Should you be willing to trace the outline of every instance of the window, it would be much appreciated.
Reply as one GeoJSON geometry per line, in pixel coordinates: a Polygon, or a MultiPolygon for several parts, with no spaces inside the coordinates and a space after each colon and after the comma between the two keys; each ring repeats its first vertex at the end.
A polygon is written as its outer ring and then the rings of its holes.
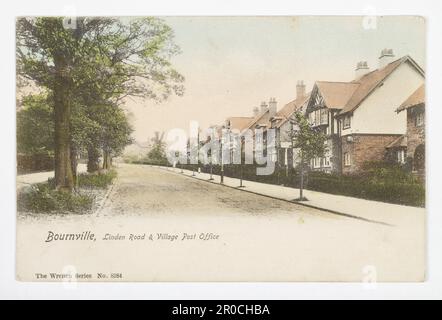
{"type": "Polygon", "coordinates": [[[397,162],[400,164],[404,164],[405,162],[405,150],[403,149],[397,151],[397,162]]]}
{"type": "Polygon", "coordinates": [[[344,165],[347,166],[351,166],[351,154],[347,152],[345,153],[344,154],[344,165]]]}
{"type": "Polygon", "coordinates": [[[320,119],[321,123],[319,124],[328,124],[328,110],[324,108],[325,109],[321,109],[321,121],[320,119]]]}
{"type": "Polygon", "coordinates": [[[309,121],[310,125],[314,125],[314,112],[312,112],[308,114],[309,121]]]}
{"type": "Polygon", "coordinates": [[[347,129],[351,127],[351,117],[349,116],[345,116],[343,122],[343,129],[347,129]]]}
{"type": "Polygon", "coordinates": [[[320,125],[321,110],[316,110],[315,113],[315,125],[320,125]]]}
{"type": "Polygon", "coordinates": [[[321,166],[321,158],[317,157],[316,156],[313,160],[312,158],[312,164],[313,168],[320,168],[321,166]]]}
{"type": "Polygon", "coordinates": [[[327,155],[324,159],[324,167],[330,167],[330,157],[328,156],[327,155]]]}
{"type": "Polygon", "coordinates": [[[424,113],[422,112],[420,112],[416,114],[415,119],[415,126],[422,126],[424,123],[424,113]]]}

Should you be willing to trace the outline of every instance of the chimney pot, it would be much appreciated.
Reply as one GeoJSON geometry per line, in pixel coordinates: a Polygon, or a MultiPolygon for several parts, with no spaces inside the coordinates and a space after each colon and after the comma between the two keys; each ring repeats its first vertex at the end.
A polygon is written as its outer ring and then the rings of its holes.
{"type": "Polygon", "coordinates": [[[394,49],[388,49],[386,48],[381,51],[381,54],[379,58],[379,68],[383,68],[384,67],[393,61],[395,56],[393,50],[394,49]]]}
{"type": "Polygon", "coordinates": [[[296,92],[296,99],[300,99],[305,97],[306,93],[305,91],[306,87],[302,79],[297,81],[296,92]]]}
{"type": "Polygon", "coordinates": [[[271,99],[270,97],[269,104],[269,109],[270,117],[272,117],[276,115],[277,107],[277,102],[275,98],[273,96],[271,99]]]}
{"type": "Polygon", "coordinates": [[[370,70],[367,61],[359,61],[356,66],[355,73],[355,78],[356,80],[360,78],[364,75],[368,73],[370,70]]]}
{"type": "Polygon", "coordinates": [[[253,116],[256,117],[259,113],[259,108],[258,107],[254,107],[253,110],[253,116]]]}
{"type": "Polygon", "coordinates": [[[268,106],[266,102],[264,101],[263,101],[260,106],[260,112],[263,113],[266,111],[268,106]]]}

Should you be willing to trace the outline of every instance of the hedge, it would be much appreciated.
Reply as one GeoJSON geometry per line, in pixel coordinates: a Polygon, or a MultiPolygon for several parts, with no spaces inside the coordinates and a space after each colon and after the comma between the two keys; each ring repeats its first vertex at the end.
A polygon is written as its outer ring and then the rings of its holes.
{"type": "Polygon", "coordinates": [[[331,175],[327,177],[323,175],[311,174],[308,179],[307,189],[317,191],[366,199],[412,206],[425,207],[425,188],[423,184],[417,182],[413,183],[390,180],[391,179],[371,179],[363,175],[359,176],[355,175],[351,176],[341,176],[331,175]]]}
{"type": "MultiPolygon", "coordinates": [[[[398,170],[395,168],[383,168],[379,170],[369,170],[357,175],[345,175],[331,174],[319,172],[308,172],[305,176],[305,188],[309,190],[354,197],[391,203],[421,207],[425,207],[425,186],[417,180],[410,174],[402,170],[398,170]]],[[[299,188],[300,184],[299,172],[291,168],[287,171],[285,167],[275,168],[274,174],[260,176],[256,174],[257,165],[243,165],[243,179],[246,180],[285,186],[299,188]]],[[[224,168],[224,175],[228,177],[237,178],[241,178],[241,167],[238,165],[226,165],[224,168]]],[[[210,165],[184,165],[183,168],[196,171],[199,167],[203,173],[210,173],[210,165]]],[[[213,174],[220,175],[221,169],[219,165],[213,165],[212,170],[213,174]]]]}
{"type": "Polygon", "coordinates": [[[47,154],[34,154],[30,155],[22,154],[17,154],[17,174],[23,174],[35,172],[48,171],[54,170],[54,156],[47,154]]]}
{"type": "MultiPolygon", "coordinates": [[[[345,175],[331,174],[320,172],[308,172],[305,176],[305,188],[310,190],[365,199],[412,206],[425,207],[425,186],[412,175],[404,169],[397,166],[388,165],[384,163],[367,163],[363,172],[353,175],[345,175]]],[[[300,184],[299,173],[293,168],[276,167],[274,173],[270,175],[256,175],[257,165],[242,165],[243,175],[243,179],[246,180],[298,188],[300,184]]],[[[237,178],[241,177],[241,165],[224,165],[224,175],[228,177],[237,178]]],[[[210,165],[203,165],[189,164],[183,165],[177,164],[177,168],[183,168],[189,170],[200,170],[205,173],[210,173],[210,165]]],[[[170,164],[156,163],[149,161],[135,161],[134,163],[153,165],[171,166],[170,164]]],[[[221,172],[221,165],[212,165],[212,173],[219,176],[221,172]]]]}

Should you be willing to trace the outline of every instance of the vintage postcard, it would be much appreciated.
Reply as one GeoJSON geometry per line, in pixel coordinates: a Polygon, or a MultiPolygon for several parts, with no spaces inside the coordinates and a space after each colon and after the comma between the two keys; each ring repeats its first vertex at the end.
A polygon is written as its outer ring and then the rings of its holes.
{"type": "Polygon", "coordinates": [[[369,285],[379,282],[421,282],[426,280],[425,141],[425,19],[418,16],[386,16],[200,17],[16,17],[17,218],[16,279],[21,281],[62,282],[91,281],[309,281],[358,282],[369,285]]]}

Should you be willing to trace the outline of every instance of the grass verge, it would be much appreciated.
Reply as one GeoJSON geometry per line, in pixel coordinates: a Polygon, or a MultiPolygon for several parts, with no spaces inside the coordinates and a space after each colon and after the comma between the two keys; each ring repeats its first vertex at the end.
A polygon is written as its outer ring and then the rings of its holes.
{"type": "Polygon", "coordinates": [[[78,187],[71,193],[59,191],[55,190],[54,178],[48,179],[48,182],[35,184],[25,190],[21,191],[17,196],[17,209],[21,212],[44,213],[69,213],[82,214],[89,213],[93,208],[98,194],[92,190],[106,189],[113,181],[116,177],[116,171],[111,170],[104,173],[90,174],[81,174],[77,176],[78,187]]]}
{"type": "Polygon", "coordinates": [[[104,172],[89,174],[91,173],[84,173],[80,174],[77,176],[78,182],[78,187],[81,188],[95,188],[104,189],[108,187],[113,181],[116,178],[117,174],[115,170],[109,170],[109,171],[102,173],[104,172]]]}

